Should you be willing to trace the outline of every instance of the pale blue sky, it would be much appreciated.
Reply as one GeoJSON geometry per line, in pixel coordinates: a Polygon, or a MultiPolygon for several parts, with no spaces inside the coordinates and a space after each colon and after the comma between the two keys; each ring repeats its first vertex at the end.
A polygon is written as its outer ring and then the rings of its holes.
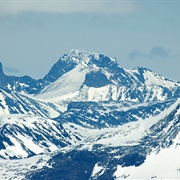
{"type": "Polygon", "coordinates": [[[64,53],[68,53],[72,49],[79,49],[102,53],[109,56],[116,57],[120,65],[125,68],[131,69],[138,66],[144,66],[168,78],[180,81],[180,0],[154,0],[150,1],[141,0],[137,1],[119,0],[120,1],[106,0],[63,1],[33,0],[29,1],[11,0],[1,1],[0,2],[0,60],[3,64],[5,73],[18,76],[23,75],[29,75],[35,78],[42,78],[49,71],[52,66],[64,53]]]}

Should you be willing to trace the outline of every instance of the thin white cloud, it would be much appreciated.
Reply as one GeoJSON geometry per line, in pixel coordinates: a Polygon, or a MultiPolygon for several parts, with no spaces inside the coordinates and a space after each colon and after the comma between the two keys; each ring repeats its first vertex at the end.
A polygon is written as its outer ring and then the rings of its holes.
{"type": "Polygon", "coordinates": [[[128,14],[137,11],[137,6],[134,1],[124,0],[114,0],[116,1],[110,0],[0,0],[0,15],[14,15],[19,14],[25,12],[38,12],[59,13],[98,13],[117,14],[128,14]]]}

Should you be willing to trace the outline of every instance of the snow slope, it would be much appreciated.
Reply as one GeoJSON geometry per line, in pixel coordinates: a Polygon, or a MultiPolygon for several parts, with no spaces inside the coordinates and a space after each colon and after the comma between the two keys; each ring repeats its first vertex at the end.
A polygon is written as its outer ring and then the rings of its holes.
{"type": "Polygon", "coordinates": [[[0,89],[0,115],[13,114],[23,114],[32,115],[36,116],[53,118],[59,116],[62,108],[58,105],[55,103],[51,104],[53,103],[47,101],[45,102],[42,100],[38,100],[35,98],[27,95],[14,92],[10,92],[3,90],[0,89]]]}
{"type": "Polygon", "coordinates": [[[57,150],[62,147],[75,143],[79,140],[71,133],[68,134],[61,124],[55,121],[45,118],[26,115],[10,115],[0,116],[0,157],[8,159],[9,158],[22,158],[38,154],[43,153],[51,152],[57,150]]]}
{"type": "Polygon", "coordinates": [[[179,83],[168,79],[159,75],[160,74],[155,73],[150,70],[146,68],[140,67],[138,67],[132,70],[128,70],[126,69],[127,72],[131,74],[134,78],[138,80],[140,78],[141,78],[143,83],[148,86],[155,85],[161,86],[172,87],[179,86],[179,83]]]}
{"type": "Polygon", "coordinates": [[[51,97],[55,98],[58,96],[66,95],[69,96],[67,94],[73,93],[79,90],[82,85],[83,81],[84,82],[87,71],[82,65],[77,65],[75,68],[63,75],[56,81],[54,82],[50,85],[46,87],[42,90],[41,95],[37,96],[40,98],[42,97],[43,99],[46,98],[51,97]]]}
{"type": "Polygon", "coordinates": [[[114,173],[114,177],[116,180],[125,179],[174,179],[180,179],[180,162],[178,158],[179,157],[180,149],[180,132],[174,140],[174,144],[172,145],[168,148],[163,149],[159,152],[153,152],[149,155],[147,156],[145,161],[141,166],[135,167],[136,166],[124,167],[118,165],[117,168],[116,172],[114,173]]]}
{"type": "Polygon", "coordinates": [[[6,159],[7,160],[0,159],[0,176],[1,180],[6,180],[10,179],[17,180],[26,179],[25,177],[27,173],[31,173],[31,171],[34,172],[32,171],[40,169],[44,166],[48,166],[47,162],[50,158],[50,155],[46,154],[37,155],[29,158],[19,159],[21,160],[17,159],[12,160],[6,159]]]}
{"type": "MultiPolygon", "coordinates": [[[[155,127],[157,123],[167,117],[178,107],[178,112],[177,110],[176,116],[180,116],[180,107],[177,106],[180,105],[180,99],[178,99],[168,108],[163,110],[162,112],[155,116],[151,116],[145,119],[140,119],[134,122],[129,122],[122,125],[117,126],[113,127],[108,127],[100,129],[92,128],[90,125],[89,128],[85,124],[85,128],[84,129],[83,124],[76,123],[76,121],[73,123],[67,122],[63,123],[63,127],[68,131],[72,132],[80,137],[85,140],[83,147],[89,147],[91,150],[94,144],[101,144],[104,146],[112,147],[123,146],[131,146],[138,145],[143,137],[148,135],[150,133],[151,129],[150,128],[154,125],[155,127]]],[[[163,130],[168,132],[169,131],[164,128],[163,130]]],[[[160,124],[159,127],[161,127],[160,124]]]]}

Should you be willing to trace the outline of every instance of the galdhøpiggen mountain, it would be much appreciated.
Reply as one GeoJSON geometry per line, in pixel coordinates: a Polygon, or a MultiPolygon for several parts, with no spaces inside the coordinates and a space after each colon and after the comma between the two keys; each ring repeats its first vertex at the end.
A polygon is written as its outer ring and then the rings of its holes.
{"type": "Polygon", "coordinates": [[[8,76],[4,74],[2,64],[0,64],[0,179],[53,180],[63,180],[68,179],[75,180],[148,179],[180,179],[180,161],[179,157],[180,151],[180,82],[176,82],[163,77],[146,68],[140,67],[131,70],[125,69],[119,65],[115,58],[111,58],[102,54],[78,50],[71,50],[68,54],[64,54],[53,66],[44,78],[36,80],[28,76],[19,77],[13,76],[8,76]]]}

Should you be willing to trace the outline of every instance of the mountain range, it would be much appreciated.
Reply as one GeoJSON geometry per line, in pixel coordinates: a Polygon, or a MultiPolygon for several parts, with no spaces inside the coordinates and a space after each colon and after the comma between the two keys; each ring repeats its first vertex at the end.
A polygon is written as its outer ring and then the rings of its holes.
{"type": "Polygon", "coordinates": [[[177,154],[180,153],[180,82],[174,81],[164,77],[144,67],[138,67],[131,70],[125,69],[119,65],[116,59],[97,53],[73,49],[69,53],[65,54],[57,61],[46,75],[41,79],[36,80],[28,76],[19,77],[13,76],[8,76],[4,74],[2,64],[0,64],[0,179],[69,179],[75,180],[98,179],[102,180],[119,179],[180,179],[180,161],[177,154]]]}

